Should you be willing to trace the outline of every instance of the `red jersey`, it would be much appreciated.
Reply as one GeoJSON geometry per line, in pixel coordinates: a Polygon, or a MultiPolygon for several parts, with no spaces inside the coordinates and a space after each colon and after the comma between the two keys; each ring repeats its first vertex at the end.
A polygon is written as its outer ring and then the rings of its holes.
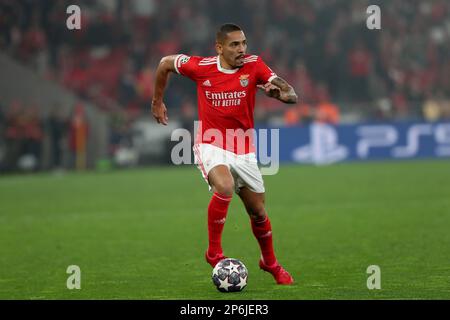
{"type": "Polygon", "coordinates": [[[195,81],[197,85],[198,107],[198,114],[200,125],[196,139],[196,143],[209,143],[238,154],[244,154],[255,151],[253,140],[255,96],[257,89],[256,85],[268,83],[277,76],[265,63],[261,58],[255,55],[245,55],[244,60],[244,65],[240,68],[229,70],[221,67],[219,57],[203,57],[180,54],[175,58],[175,68],[178,73],[195,81]]]}

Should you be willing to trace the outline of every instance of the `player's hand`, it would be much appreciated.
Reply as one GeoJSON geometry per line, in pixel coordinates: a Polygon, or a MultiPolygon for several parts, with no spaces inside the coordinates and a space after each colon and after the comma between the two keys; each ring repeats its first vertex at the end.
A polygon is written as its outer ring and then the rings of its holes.
{"type": "Polygon", "coordinates": [[[273,98],[279,98],[281,94],[281,89],[278,87],[269,82],[268,82],[264,85],[257,85],[258,88],[264,91],[267,96],[273,98]]]}
{"type": "Polygon", "coordinates": [[[168,123],[167,109],[164,103],[162,102],[156,103],[158,102],[152,102],[152,106],[151,108],[152,114],[156,121],[160,124],[167,125],[168,123]]]}

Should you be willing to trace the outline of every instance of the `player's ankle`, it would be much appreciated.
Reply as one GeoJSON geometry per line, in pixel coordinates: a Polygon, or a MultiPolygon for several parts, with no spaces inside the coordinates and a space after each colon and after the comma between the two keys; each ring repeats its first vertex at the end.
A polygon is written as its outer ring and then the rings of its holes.
{"type": "Polygon", "coordinates": [[[223,250],[222,249],[214,248],[208,248],[207,253],[208,257],[213,258],[218,255],[219,255],[223,254],[223,250]]]}
{"type": "Polygon", "coordinates": [[[279,264],[276,258],[274,259],[266,260],[270,262],[271,263],[266,262],[266,261],[263,256],[260,257],[261,261],[265,266],[269,268],[273,268],[279,265],[279,264]]]}

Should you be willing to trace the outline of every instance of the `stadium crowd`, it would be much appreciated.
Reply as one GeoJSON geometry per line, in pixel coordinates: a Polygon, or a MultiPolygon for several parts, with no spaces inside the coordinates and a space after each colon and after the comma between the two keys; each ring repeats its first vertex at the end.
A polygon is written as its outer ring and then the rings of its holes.
{"type": "MultiPolygon", "coordinates": [[[[371,103],[367,111],[368,118],[416,118],[426,116],[433,118],[450,117],[448,107],[442,100],[450,98],[450,3],[444,0],[424,1],[413,0],[371,1],[370,4],[380,4],[382,15],[382,30],[367,30],[366,25],[368,0],[316,0],[312,1],[280,0],[271,1],[251,0],[240,1],[216,0],[213,5],[207,0],[184,1],[168,0],[92,0],[76,1],[82,9],[82,30],[73,32],[66,28],[66,8],[72,1],[56,1],[2,0],[0,9],[2,34],[0,40],[1,48],[21,60],[32,65],[47,77],[58,81],[105,110],[125,109],[132,115],[147,111],[153,88],[153,72],[161,56],[179,52],[202,55],[213,55],[214,31],[219,24],[229,20],[230,16],[245,29],[249,43],[249,51],[261,55],[276,72],[294,84],[301,94],[301,103],[285,116],[289,123],[310,119],[315,114],[327,121],[339,121],[339,110],[353,103],[371,103]],[[325,108],[317,108],[321,101],[332,100],[325,108]],[[429,98],[439,107],[429,107],[429,98]],[[319,116],[330,111],[331,115],[319,116]]],[[[194,88],[181,80],[172,82],[169,106],[187,113],[195,106],[194,88]]],[[[269,111],[277,111],[282,105],[269,99],[259,99],[260,119],[269,111]]]]}
{"type": "MultiPolygon", "coordinates": [[[[278,74],[294,85],[301,98],[297,106],[287,107],[260,94],[257,98],[256,120],[262,123],[278,116],[287,125],[297,125],[317,121],[337,124],[353,112],[359,115],[357,120],[419,120],[436,121],[450,118],[450,3],[445,0],[422,1],[416,0],[367,1],[363,0],[215,0],[213,5],[207,0],[180,1],[170,0],[76,0],[82,11],[82,29],[75,31],[66,28],[66,9],[74,1],[39,0],[1,0],[0,5],[0,49],[20,61],[30,66],[47,79],[58,82],[112,115],[113,123],[118,124],[114,133],[120,136],[130,123],[144,114],[148,115],[152,94],[155,68],[162,56],[180,52],[192,55],[214,55],[214,40],[216,27],[231,20],[244,28],[249,44],[249,52],[260,55],[278,74]],[[382,16],[382,30],[369,30],[366,26],[368,4],[380,5],[382,16]]],[[[180,76],[176,81],[171,81],[166,103],[172,118],[192,119],[195,114],[196,102],[194,85],[180,76]]],[[[20,116],[27,119],[28,136],[21,137],[23,144],[38,154],[39,148],[35,142],[41,140],[44,127],[36,105],[20,116]]],[[[13,115],[18,112],[20,101],[4,107],[3,114],[13,115]]],[[[4,128],[10,128],[13,117],[3,115],[4,128]]],[[[64,131],[71,127],[65,122],[64,131]]]]}
{"type": "Polygon", "coordinates": [[[89,130],[88,124],[83,105],[76,105],[71,114],[66,114],[60,105],[53,106],[50,113],[44,118],[37,105],[26,106],[19,100],[14,100],[5,113],[0,106],[0,144],[0,172],[21,170],[30,171],[35,171],[52,168],[58,170],[68,167],[73,168],[75,164],[76,153],[81,149],[85,149],[89,130]],[[45,139],[48,139],[48,149],[50,150],[47,168],[42,163],[45,139]]]}

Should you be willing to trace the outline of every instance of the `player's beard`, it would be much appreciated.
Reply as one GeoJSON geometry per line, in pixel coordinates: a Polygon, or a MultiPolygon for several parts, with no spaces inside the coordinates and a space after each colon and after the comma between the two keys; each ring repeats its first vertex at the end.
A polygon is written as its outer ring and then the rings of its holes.
{"type": "Polygon", "coordinates": [[[239,56],[235,58],[235,68],[239,68],[243,67],[244,63],[244,55],[240,56],[239,56]]]}

